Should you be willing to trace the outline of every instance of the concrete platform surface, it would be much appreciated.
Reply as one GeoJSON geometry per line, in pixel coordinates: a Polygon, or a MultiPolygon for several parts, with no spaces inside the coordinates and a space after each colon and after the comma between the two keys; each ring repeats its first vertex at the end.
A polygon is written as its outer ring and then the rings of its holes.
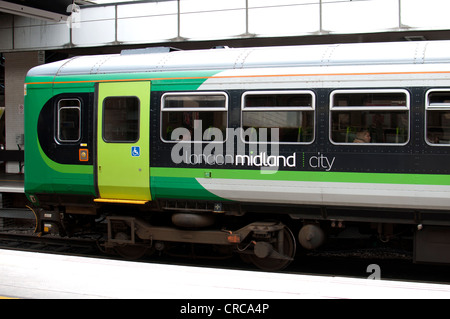
{"type": "Polygon", "coordinates": [[[24,193],[24,175],[22,174],[14,174],[0,173],[0,192],[9,193],[24,193]]]}
{"type": "Polygon", "coordinates": [[[232,270],[123,261],[6,250],[0,250],[0,297],[11,297],[45,299],[50,298],[58,299],[125,298],[172,299],[252,299],[344,298],[450,298],[450,285],[334,277],[232,270]]]}

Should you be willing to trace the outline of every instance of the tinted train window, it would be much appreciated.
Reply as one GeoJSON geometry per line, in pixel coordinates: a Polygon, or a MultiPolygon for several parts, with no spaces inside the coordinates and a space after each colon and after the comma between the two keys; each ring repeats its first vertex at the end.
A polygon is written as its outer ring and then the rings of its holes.
{"type": "Polygon", "coordinates": [[[123,97],[108,97],[104,99],[103,106],[103,138],[105,142],[135,142],[139,140],[139,116],[140,102],[138,98],[133,96],[127,96],[123,97]]]}
{"type": "Polygon", "coordinates": [[[225,93],[217,92],[212,92],[200,93],[195,92],[191,93],[168,93],[163,95],[162,100],[161,138],[165,141],[178,141],[182,140],[191,141],[208,141],[221,139],[223,142],[226,138],[228,98],[225,93]],[[172,136],[175,129],[183,128],[184,136],[172,136]],[[209,135],[208,132],[214,132],[209,135]]]}
{"type": "MultiPolygon", "coordinates": [[[[247,129],[251,129],[252,134],[258,134],[260,128],[278,128],[278,141],[284,143],[311,143],[314,139],[314,120],[315,98],[314,93],[307,91],[279,91],[277,92],[248,92],[243,95],[242,108],[242,126],[246,133],[244,137],[245,141],[254,140],[260,140],[260,137],[254,136],[250,137],[247,129]]],[[[267,130],[267,134],[266,141],[274,141],[274,137],[271,136],[271,130],[267,130]]]]}
{"type": "Polygon", "coordinates": [[[442,90],[431,90],[427,93],[426,104],[426,139],[429,144],[438,144],[442,145],[445,144],[450,145],[450,91],[442,90]]]}
{"type": "Polygon", "coordinates": [[[352,91],[336,91],[332,93],[330,103],[331,141],[338,144],[355,143],[368,145],[373,144],[404,144],[408,142],[409,138],[409,94],[403,90],[377,90],[365,91],[356,90],[352,91]]]}
{"type": "Polygon", "coordinates": [[[58,141],[63,142],[76,142],[80,140],[81,134],[81,104],[80,100],[76,99],[63,99],[58,102],[58,124],[57,137],[58,141]]]}

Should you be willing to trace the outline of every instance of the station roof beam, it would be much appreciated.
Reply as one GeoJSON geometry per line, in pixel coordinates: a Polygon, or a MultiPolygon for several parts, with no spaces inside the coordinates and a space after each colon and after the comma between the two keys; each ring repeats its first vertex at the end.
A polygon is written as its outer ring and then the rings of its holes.
{"type": "Polygon", "coordinates": [[[68,7],[72,4],[72,0],[4,0],[0,0],[0,11],[3,12],[42,20],[55,21],[61,21],[65,20],[70,16],[71,12],[67,12],[68,7]]]}

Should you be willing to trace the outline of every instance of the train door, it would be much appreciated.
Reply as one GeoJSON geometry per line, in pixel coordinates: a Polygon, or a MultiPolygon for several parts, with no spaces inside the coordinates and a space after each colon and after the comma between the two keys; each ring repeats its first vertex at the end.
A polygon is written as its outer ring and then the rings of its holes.
{"type": "Polygon", "coordinates": [[[99,196],[95,201],[100,202],[129,202],[141,204],[151,200],[150,187],[150,165],[149,161],[150,153],[149,147],[150,131],[150,81],[139,81],[137,82],[125,82],[99,83],[98,88],[97,145],[97,163],[96,171],[99,196]]]}

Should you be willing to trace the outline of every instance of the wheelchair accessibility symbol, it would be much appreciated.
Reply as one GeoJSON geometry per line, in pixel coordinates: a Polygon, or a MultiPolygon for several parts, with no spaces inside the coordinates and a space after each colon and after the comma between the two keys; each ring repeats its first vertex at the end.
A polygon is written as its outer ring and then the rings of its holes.
{"type": "Polygon", "coordinates": [[[138,146],[132,146],[131,151],[132,158],[133,157],[139,157],[140,155],[140,147],[138,146]]]}

